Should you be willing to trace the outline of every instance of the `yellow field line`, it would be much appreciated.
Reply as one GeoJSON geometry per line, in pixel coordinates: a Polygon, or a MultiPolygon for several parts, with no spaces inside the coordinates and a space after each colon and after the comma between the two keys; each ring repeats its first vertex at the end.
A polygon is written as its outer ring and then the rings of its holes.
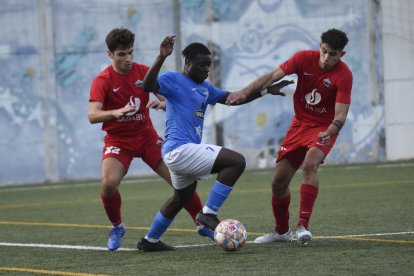
{"type": "Polygon", "coordinates": [[[85,228],[108,228],[109,226],[100,225],[80,224],[76,224],[56,223],[50,223],[34,222],[30,222],[12,221],[0,221],[0,224],[9,225],[19,225],[38,226],[42,226],[61,227],[66,227],[85,228]]]}
{"type": "Polygon", "coordinates": [[[383,243],[390,243],[407,244],[414,244],[414,241],[410,240],[392,240],[384,239],[372,238],[354,237],[343,237],[345,238],[340,238],[338,239],[348,240],[365,241],[369,241],[383,243]]]}
{"type": "Polygon", "coordinates": [[[54,275],[74,276],[110,276],[106,274],[97,274],[79,273],[67,272],[48,270],[43,270],[26,268],[6,267],[0,267],[0,270],[7,271],[23,272],[32,273],[36,273],[54,275]]]}
{"type": "MultiPolygon", "coordinates": [[[[108,229],[111,227],[107,225],[100,225],[80,224],[76,224],[56,223],[52,223],[32,222],[10,221],[0,221],[0,225],[16,225],[37,226],[59,227],[74,228],[103,228],[108,229]]],[[[196,228],[192,229],[191,229],[169,228],[168,231],[175,232],[195,232],[196,228]]],[[[128,226],[124,227],[128,230],[142,230],[146,231],[150,229],[148,227],[128,226]]]]}
{"type": "MultiPolygon", "coordinates": [[[[11,221],[0,221],[0,225],[15,225],[38,226],[56,227],[73,228],[93,228],[108,229],[111,227],[107,225],[99,225],[81,224],[77,224],[55,223],[51,223],[33,222],[11,221]]],[[[194,229],[170,228],[166,231],[173,232],[194,232],[196,231],[195,227],[194,229]]],[[[137,230],[148,231],[150,227],[129,226],[124,227],[128,230],[137,230]]],[[[249,235],[257,235],[255,236],[263,235],[263,233],[250,232],[246,233],[249,235]]]]}

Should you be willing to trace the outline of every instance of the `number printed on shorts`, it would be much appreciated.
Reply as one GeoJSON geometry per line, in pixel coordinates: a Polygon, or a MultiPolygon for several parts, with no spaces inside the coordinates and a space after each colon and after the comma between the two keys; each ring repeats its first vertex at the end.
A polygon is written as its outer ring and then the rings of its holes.
{"type": "Polygon", "coordinates": [[[108,154],[112,153],[115,154],[119,154],[119,153],[121,149],[117,147],[112,146],[108,146],[110,147],[107,147],[105,151],[105,155],[108,154]]]}

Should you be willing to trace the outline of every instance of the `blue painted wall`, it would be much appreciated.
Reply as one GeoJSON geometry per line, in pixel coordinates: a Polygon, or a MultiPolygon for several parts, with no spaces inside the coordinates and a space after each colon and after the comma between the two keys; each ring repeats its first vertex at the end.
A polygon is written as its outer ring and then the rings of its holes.
{"type": "MultiPolygon", "coordinates": [[[[136,33],[136,61],[151,65],[158,51],[159,44],[163,37],[174,32],[173,1],[99,0],[45,1],[45,6],[39,6],[43,1],[21,0],[17,1],[2,1],[0,25],[10,27],[0,29],[0,184],[10,184],[99,178],[103,134],[99,125],[90,125],[87,119],[87,110],[90,84],[93,77],[110,63],[106,53],[105,36],[114,27],[128,27],[136,33]]],[[[318,49],[321,32],[333,27],[347,31],[350,40],[344,60],[354,73],[354,86],[349,119],[327,161],[337,163],[378,161],[384,159],[383,124],[383,104],[381,100],[381,89],[373,92],[372,86],[381,88],[381,83],[376,83],[381,69],[380,55],[376,56],[375,71],[370,70],[369,55],[374,47],[379,52],[382,45],[370,39],[367,1],[350,0],[342,1],[315,1],[223,0],[217,1],[181,0],[178,38],[183,46],[196,40],[213,46],[216,63],[213,80],[229,91],[237,90],[260,75],[274,68],[300,49],[318,49]]],[[[293,115],[292,96],[284,98],[267,96],[248,105],[237,107],[217,106],[207,114],[204,142],[213,142],[213,124],[223,129],[221,137],[225,146],[242,152],[247,158],[249,167],[273,167],[275,156],[293,115]]],[[[150,174],[151,170],[139,161],[134,161],[128,175],[150,174]]],[[[154,124],[162,136],[164,129],[164,113],[152,112],[154,124]]],[[[170,56],[165,69],[176,70],[176,60],[170,56]]],[[[295,90],[293,86],[285,90],[290,94],[295,90]]]]}

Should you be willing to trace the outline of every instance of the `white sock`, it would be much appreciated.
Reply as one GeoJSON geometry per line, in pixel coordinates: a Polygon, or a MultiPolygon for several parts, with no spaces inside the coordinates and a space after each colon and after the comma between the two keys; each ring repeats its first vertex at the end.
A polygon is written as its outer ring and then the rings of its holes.
{"type": "Polygon", "coordinates": [[[145,239],[150,242],[152,243],[156,243],[160,240],[158,239],[150,238],[147,236],[145,236],[145,239]]]}
{"type": "Polygon", "coordinates": [[[217,215],[217,212],[211,209],[207,206],[204,206],[202,210],[204,214],[212,214],[217,215]]]}

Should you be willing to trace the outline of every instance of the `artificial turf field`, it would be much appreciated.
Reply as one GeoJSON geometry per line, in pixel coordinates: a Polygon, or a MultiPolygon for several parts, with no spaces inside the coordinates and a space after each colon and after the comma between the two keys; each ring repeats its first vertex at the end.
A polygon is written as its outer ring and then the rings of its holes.
{"type": "MultiPolygon", "coordinates": [[[[144,236],[154,216],[162,204],[171,194],[171,189],[158,177],[125,179],[120,187],[123,203],[123,218],[127,232],[123,239],[122,250],[108,253],[106,246],[109,225],[101,203],[99,182],[69,183],[7,187],[0,188],[0,275],[236,275],[414,275],[414,160],[400,162],[339,166],[322,166],[320,172],[320,189],[310,224],[314,239],[308,246],[300,246],[295,242],[258,245],[251,242],[258,236],[271,230],[274,225],[270,203],[271,197],[270,181],[274,170],[246,171],[236,185],[230,197],[220,211],[219,218],[235,218],[244,224],[248,232],[248,242],[240,251],[229,253],[223,251],[208,239],[198,236],[189,215],[183,210],[162,238],[164,242],[177,247],[175,252],[143,253],[136,250],[136,242],[144,236]]],[[[291,229],[296,227],[301,176],[299,171],[291,184],[291,229]]],[[[213,175],[209,181],[199,181],[197,190],[204,203],[214,179],[213,175]]]]}

